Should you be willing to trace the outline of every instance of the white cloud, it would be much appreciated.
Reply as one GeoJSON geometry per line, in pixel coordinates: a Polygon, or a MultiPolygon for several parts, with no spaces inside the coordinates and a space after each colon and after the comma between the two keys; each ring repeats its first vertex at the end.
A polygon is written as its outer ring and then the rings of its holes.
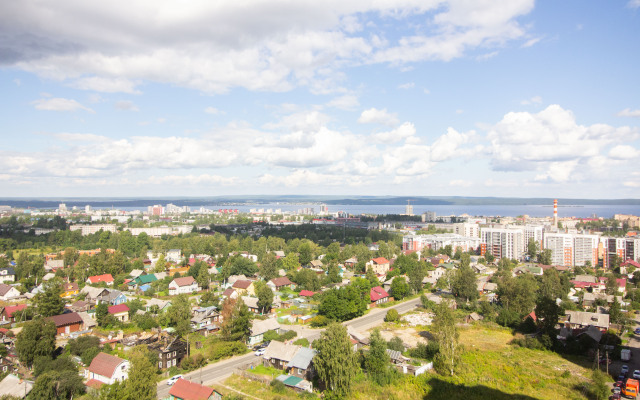
{"type": "Polygon", "coordinates": [[[40,110],[55,111],[72,111],[83,110],[91,113],[95,112],[91,109],[82,105],[75,100],[71,99],[59,98],[48,98],[46,99],[39,99],[32,102],[36,109],[40,110]]]}
{"type": "Polygon", "coordinates": [[[122,101],[117,101],[114,106],[117,110],[126,111],[132,111],[136,112],[140,110],[139,109],[132,101],[124,100],[120,100],[122,101]]]}
{"type": "Polygon", "coordinates": [[[382,109],[370,108],[362,112],[358,120],[358,123],[374,123],[386,125],[395,125],[399,122],[396,113],[389,113],[386,108],[382,109]]]}
{"type": "Polygon", "coordinates": [[[296,187],[305,186],[309,187],[328,186],[344,186],[342,185],[358,186],[362,185],[362,181],[359,177],[351,176],[327,174],[303,169],[298,169],[288,175],[280,176],[275,176],[271,174],[262,175],[259,179],[259,183],[265,185],[274,185],[290,187],[296,187]]]}
{"type": "Polygon", "coordinates": [[[627,2],[627,7],[632,8],[640,8],[640,0],[629,0],[628,4],[627,2]]]}
{"type": "Polygon", "coordinates": [[[541,96],[533,96],[532,98],[523,100],[521,102],[522,105],[541,104],[542,103],[542,99],[541,96]]]}
{"type": "Polygon", "coordinates": [[[91,7],[79,0],[61,0],[55,5],[37,2],[12,2],[4,5],[0,18],[3,36],[10,39],[3,63],[50,78],[67,81],[76,88],[104,92],[140,93],[136,88],[145,81],[167,83],[211,93],[224,93],[235,87],[257,90],[285,91],[298,86],[307,86],[316,93],[338,90],[344,68],[370,63],[390,63],[406,70],[412,67],[401,64],[429,60],[452,60],[476,49],[489,49],[504,46],[507,42],[527,38],[527,29],[518,22],[518,18],[529,13],[534,5],[533,0],[513,0],[506,2],[433,1],[413,0],[297,2],[285,0],[260,0],[249,2],[195,2],[186,7],[170,2],[139,0],[103,2],[91,7]],[[418,25],[411,36],[396,37],[396,31],[386,31],[392,22],[411,23],[413,19],[425,20],[429,29],[418,25]]]}
{"type": "Polygon", "coordinates": [[[147,179],[141,180],[138,181],[138,185],[150,184],[157,185],[187,186],[204,185],[221,185],[226,186],[237,185],[240,180],[236,177],[225,177],[217,175],[204,174],[198,175],[191,175],[176,175],[152,176],[147,179]]]}
{"type": "Polygon", "coordinates": [[[139,82],[135,82],[128,79],[120,78],[113,78],[92,76],[94,77],[86,77],[75,80],[72,84],[73,87],[83,90],[88,90],[106,93],[120,93],[138,94],[142,93],[134,88],[139,84],[139,82]]]}
{"type": "Polygon", "coordinates": [[[627,108],[617,113],[617,116],[624,117],[640,117],[640,109],[632,110],[629,108],[627,108]]]}
{"type": "Polygon", "coordinates": [[[400,89],[410,89],[415,87],[415,83],[413,82],[409,82],[407,83],[401,84],[397,87],[400,89]]]}
{"type": "Polygon", "coordinates": [[[16,78],[12,81],[14,82],[16,86],[21,86],[21,80],[18,78],[16,78]]]}
{"type": "Polygon", "coordinates": [[[415,127],[412,123],[406,122],[399,127],[390,131],[377,133],[372,136],[379,142],[384,143],[393,143],[401,141],[415,135],[416,131],[415,127]]]}
{"type": "Polygon", "coordinates": [[[610,149],[608,156],[613,159],[624,160],[628,160],[638,158],[640,157],[640,150],[637,149],[629,145],[618,145],[610,149]]]}
{"type": "Polygon", "coordinates": [[[343,96],[336,97],[327,103],[327,107],[332,107],[344,110],[353,110],[357,108],[360,104],[357,96],[351,94],[341,95],[343,96]]]}
{"type": "Polygon", "coordinates": [[[208,114],[217,115],[225,114],[225,112],[218,109],[210,106],[205,108],[204,112],[208,114]]]}
{"type": "MultiPolygon", "coordinates": [[[[525,112],[510,112],[497,124],[489,129],[487,137],[491,143],[491,164],[495,170],[514,171],[538,171],[535,179],[540,181],[549,180],[559,182],[576,181],[595,174],[602,174],[611,160],[607,161],[599,153],[609,146],[624,142],[634,141],[638,136],[638,130],[630,127],[614,127],[603,124],[596,124],[588,126],[579,125],[571,111],[566,110],[558,105],[551,105],[536,114],[525,112]]],[[[610,157],[622,154],[626,157],[630,152],[629,147],[613,148],[610,157]]]]}
{"type": "Polygon", "coordinates": [[[536,38],[534,38],[530,39],[523,44],[522,47],[525,48],[530,47],[534,45],[540,41],[542,39],[538,37],[536,38]]]}
{"type": "Polygon", "coordinates": [[[472,187],[474,183],[471,181],[458,179],[456,180],[451,180],[449,183],[450,186],[459,187],[472,187]]]}

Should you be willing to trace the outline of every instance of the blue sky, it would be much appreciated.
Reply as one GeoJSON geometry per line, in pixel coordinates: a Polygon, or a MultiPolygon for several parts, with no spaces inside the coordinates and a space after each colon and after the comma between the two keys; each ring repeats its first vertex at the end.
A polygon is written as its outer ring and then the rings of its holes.
{"type": "Polygon", "coordinates": [[[190,2],[128,0],[98,3],[73,0],[50,2],[26,0],[0,3],[0,182],[3,196],[203,196],[238,194],[444,195],[531,197],[640,198],[640,117],[640,0],[536,2],[529,0],[486,1],[456,0],[305,1],[297,0],[190,2]]]}

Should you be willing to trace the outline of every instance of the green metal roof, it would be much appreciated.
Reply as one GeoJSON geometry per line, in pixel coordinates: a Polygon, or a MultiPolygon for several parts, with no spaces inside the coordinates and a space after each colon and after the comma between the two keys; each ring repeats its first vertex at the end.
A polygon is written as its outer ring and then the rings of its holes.
{"type": "Polygon", "coordinates": [[[303,381],[303,379],[295,376],[290,376],[282,382],[288,386],[295,386],[298,384],[303,381]]]}

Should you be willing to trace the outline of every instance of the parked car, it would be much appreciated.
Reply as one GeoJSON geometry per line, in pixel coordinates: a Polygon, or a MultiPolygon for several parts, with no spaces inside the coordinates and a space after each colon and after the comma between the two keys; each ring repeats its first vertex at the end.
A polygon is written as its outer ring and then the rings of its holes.
{"type": "Polygon", "coordinates": [[[640,334],[640,328],[636,328],[634,331],[635,334],[640,334]]]}
{"type": "Polygon", "coordinates": [[[633,374],[633,378],[636,379],[640,379],[640,370],[634,370],[633,374]]]}
{"type": "Polygon", "coordinates": [[[626,365],[622,365],[621,370],[621,374],[627,374],[629,370],[629,369],[628,365],[624,364],[626,365]]]}
{"type": "Polygon", "coordinates": [[[258,350],[254,353],[256,355],[254,356],[259,356],[259,357],[264,355],[266,351],[266,349],[264,348],[262,348],[258,350]]]}
{"type": "Polygon", "coordinates": [[[172,377],[167,381],[167,385],[170,386],[174,385],[177,380],[184,377],[182,376],[184,375],[176,375],[172,377]]]}

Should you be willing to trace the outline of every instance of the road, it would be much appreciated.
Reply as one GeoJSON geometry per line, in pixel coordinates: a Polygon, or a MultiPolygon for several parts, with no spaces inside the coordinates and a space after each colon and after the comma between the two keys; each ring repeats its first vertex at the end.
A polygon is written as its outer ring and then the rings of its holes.
{"type": "MultiPolygon", "coordinates": [[[[243,369],[250,364],[260,359],[252,353],[235,357],[208,365],[198,370],[185,374],[185,379],[206,385],[212,385],[232,375],[235,369],[243,369]]],[[[401,314],[410,311],[420,304],[420,298],[416,298],[393,306],[388,308],[376,308],[369,311],[369,313],[361,317],[342,323],[346,326],[350,326],[359,331],[364,331],[382,323],[387,311],[392,308],[397,310],[401,314]]],[[[298,333],[297,338],[307,338],[310,342],[319,338],[323,329],[315,329],[304,326],[292,326],[298,333]]],[[[170,387],[166,385],[166,379],[158,384],[157,393],[159,399],[167,399],[170,387]]]]}

